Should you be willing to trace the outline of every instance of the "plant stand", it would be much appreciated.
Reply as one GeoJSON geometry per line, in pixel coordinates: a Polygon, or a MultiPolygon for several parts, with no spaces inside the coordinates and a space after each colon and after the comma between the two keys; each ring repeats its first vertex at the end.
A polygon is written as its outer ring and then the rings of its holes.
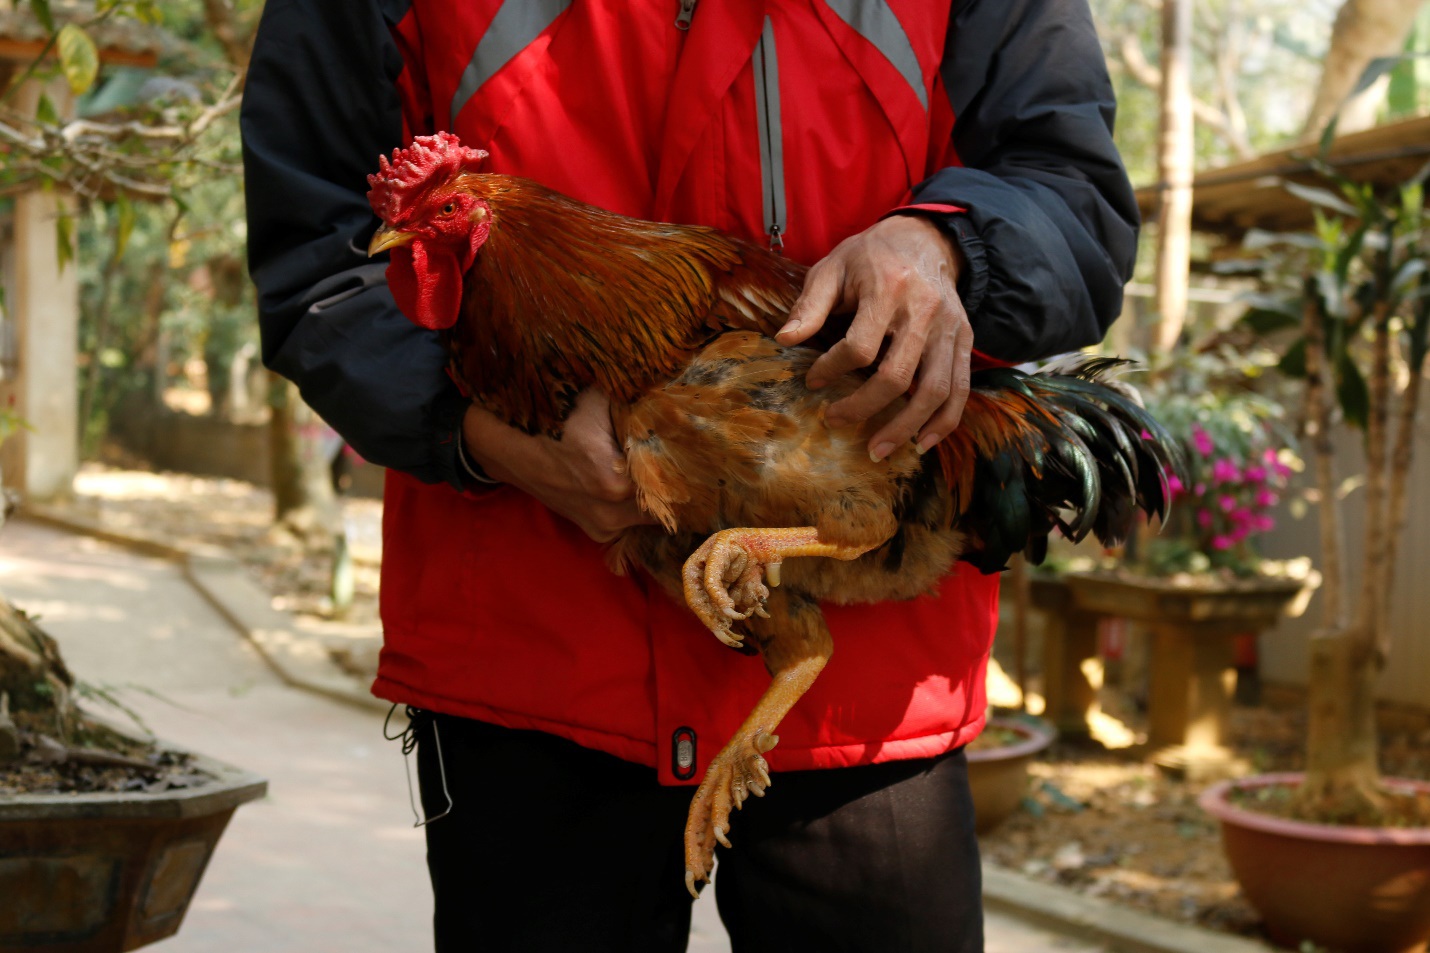
{"type": "Polygon", "coordinates": [[[1060,736],[1071,739],[1087,738],[1089,730],[1089,718],[1097,704],[1096,689],[1088,678],[1082,663],[1098,655],[1097,639],[1099,616],[1076,607],[1071,591],[1063,578],[1034,573],[1030,582],[1030,604],[1044,614],[1043,661],[1045,707],[1043,717],[1051,722],[1060,736]]]}
{"type": "Polygon", "coordinates": [[[1145,625],[1151,631],[1148,738],[1151,759],[1161,767],[1192,780],[1212,780],[1245,770],[1224,742],[1235,688],[1234,640],[1238,635],[1268,629],[1306,587],[1297,580],[1263,579],[1182,587],[1163,580],[1108,573],[1074,573],[1034,582],[1034,605],[1048,610],[1050,623],[1045,641],[1046,716],[1060,729],[1086,732],[1086,717],[1092,702],[1092,690],[1080,666],[1096,653],[1096,622],[1103,616],[1119,617],[1145,625]],[[1053,586],[1061,586],[1066,595],[1053,595],[1053,586]],[[1040,601],[1039,582],[1046,586],[1040,601]]]}

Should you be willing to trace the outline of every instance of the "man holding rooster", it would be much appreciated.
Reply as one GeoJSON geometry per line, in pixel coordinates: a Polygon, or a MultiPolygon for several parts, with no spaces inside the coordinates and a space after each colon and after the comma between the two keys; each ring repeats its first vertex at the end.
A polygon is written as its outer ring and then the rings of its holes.
{"type": "MultiPolygon", "coordinates": [[[[813,266],[778,340],[808,341],[837,315],[853,317],[807,374],[814,388],[866,367],[867,383],[826,409],[826,422],[863,421],[908,396],[867,441],[874,461],[911,442],[927,451],[959,425],[974,363],[1025,361],[1096,342],[1116,314],[1135,251],[1136,207],[1111,140],[1112,91],[1083,0],[466,0],[267,1],[243,104],[251,270],[259,289],[265,358],[364,456],[387,467],[382,608],[386,642],[373,692],[413,711],[440,950],[681,950],[690,926],[678,832],[692,782],[759,692],[760,666],[718,644],[643,576],[611,576],[600,545],[649,518],[635,503],[603,393],[557,393],[567,411],[559,438],[510,426],[451,383],[441,339],[400,314],[381,264],[364,257],[376,224],[363,193],[377,154],[443,128],[490,152],[490,165],[628,216],[717,226],[813,266]]],[[[825,610],[840,651],[785,723],[769,761],[780,791],[734,827],[740,849],[721,854],[719,906],[736,950],[981,950],[978,854],[961,748],[983,727],[983,677],[996,615],[996,581],[962,565],[931,598],[825,610]]],[[[542,252],[559,262],[561,234],[542,252]]]]}

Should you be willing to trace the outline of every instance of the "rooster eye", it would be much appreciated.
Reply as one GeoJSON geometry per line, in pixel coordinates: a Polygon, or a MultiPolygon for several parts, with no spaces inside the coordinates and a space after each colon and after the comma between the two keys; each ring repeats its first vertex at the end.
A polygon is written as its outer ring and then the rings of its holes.
{"type": "Polygon", "coordinates": [[[443,214],[452,214],[455,210],[456,207],[454,202],[448,202],[442,209],[443,214]]]}

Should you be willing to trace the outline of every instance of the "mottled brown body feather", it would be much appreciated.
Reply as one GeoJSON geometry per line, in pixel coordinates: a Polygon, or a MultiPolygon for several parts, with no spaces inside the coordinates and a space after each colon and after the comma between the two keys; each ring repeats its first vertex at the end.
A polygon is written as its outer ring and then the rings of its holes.
{"type": "Polygon", "coordinates": [[[898,407],[860,425],[832,428],[823,421],[826,405],[852,393],[861,380],[851,375],[817,392],[805,387],[805,375],[819,352],[807,347],[785,347],[755,332],[730,332],[710,343],[673,381],[616,412],[617,430],[624,435],[628,464],[641,507],[661,521],[662,527],[640,527],[627,532],[611,550],[616,565],[637,562],[678,595],[680,565],[709,534],[733,527],[816,527],[825,541],[877,547],[854,561],[801,560],[788,565],[781,583],[793,595],[838,603],[871,602],[914,597],[932,589],[959,553],[960,535],[947,527],[948,495],[933,481],[920,479],[926,462],[910,444],[877,465],[868,458],[867,440],[898,407]]]}

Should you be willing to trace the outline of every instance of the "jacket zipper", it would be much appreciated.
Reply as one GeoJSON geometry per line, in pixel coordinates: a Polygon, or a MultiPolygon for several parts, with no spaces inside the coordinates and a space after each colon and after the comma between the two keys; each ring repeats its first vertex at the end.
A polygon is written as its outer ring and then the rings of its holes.
{"type": "Polygon", "coordinates": [[[777,53],[771,19],[766,17],[761,37],[755,48],[753,62],[762,177],[762,205],[770,250],[778,252],[782,250],[787,229],[787,216],[777,53]]]}
{"type": "Polygon", "coordinates": [[[689,30],[698,0],[678,0],[679,9],[675,21],[675,26],[682,31],[689,30]]]}

